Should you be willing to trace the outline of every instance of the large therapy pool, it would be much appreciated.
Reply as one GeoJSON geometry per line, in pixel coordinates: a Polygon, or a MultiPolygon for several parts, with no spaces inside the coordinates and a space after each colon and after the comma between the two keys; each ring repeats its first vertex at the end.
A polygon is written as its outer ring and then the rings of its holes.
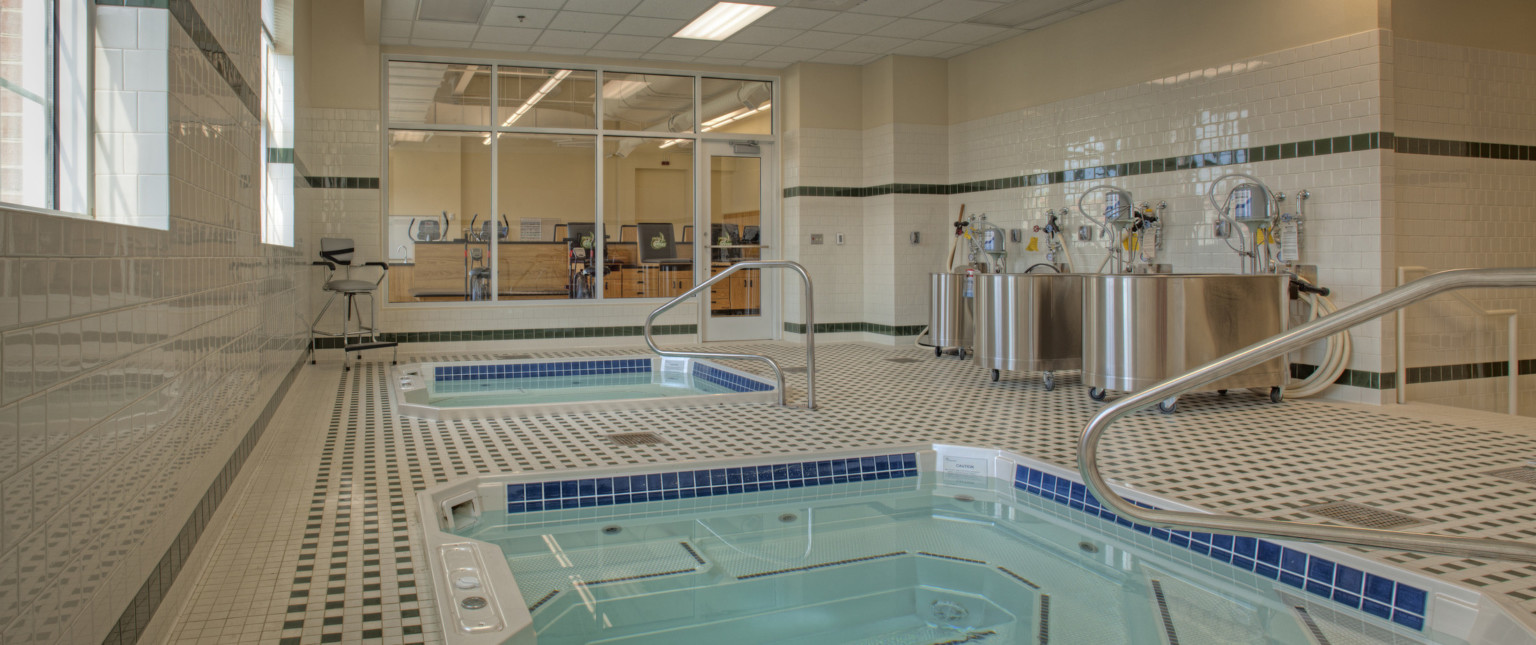
{"type": "MultiPolygon", "coordinates": [[[[799,644],[1116,643],[1531,643],[1530,635],[1478,593],[1327,547],[1138,526],[1108,513],[1069,472],[1010,453],[949,446],[926,446],[892,450],[572,473],[485,477],[422,492],[431,566],[448,643],[799,644]]],[[[1190,507],[1138,496],[1138,502],[1186,511],[1190,507]]]]}

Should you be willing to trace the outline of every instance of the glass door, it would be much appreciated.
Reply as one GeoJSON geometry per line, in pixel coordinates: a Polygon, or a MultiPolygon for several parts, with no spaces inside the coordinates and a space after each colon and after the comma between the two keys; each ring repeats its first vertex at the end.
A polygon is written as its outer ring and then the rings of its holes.
{"type": "MultiPolygon", "coordinates": [[[[701,271],[700,280],[717,274],[739,262],[772,258],[776,252],[771,243],[775,228],[771,156],[762,155],[763,147],[757,144],[736,142],[711,142],[702,144],[698,183],[701,191],[699,217],[694,233],[699,251],[699,266],[709,266],[708,274],[701,271]]],[[[775,289],[779,276],[757,269],[742,269],[711,288],[703,317],[702,334],[705,341],[769,339],[775,337],[774,323],[777,319],[775,289]]]]}

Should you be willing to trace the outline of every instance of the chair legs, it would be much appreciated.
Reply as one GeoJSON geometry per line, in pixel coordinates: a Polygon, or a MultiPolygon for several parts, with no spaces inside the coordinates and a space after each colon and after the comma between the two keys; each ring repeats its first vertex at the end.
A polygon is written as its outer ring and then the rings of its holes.
{"type": "MultiPolygon", "coordinates": [[[[398,343],[383,343],[378,340],[379,331],[377,327],[374,294],[367,292],[337,292],[333,291],[311,325],[308,351],[311,364],[316,364],[317,337],[342,337],[343,350],[348,354],[369,349],[389,347],[394,349],[391,364],[397,364],[398,352],[398,343]],[[334,303],[337,296],[344,297],[342,329],[338,332],[325,332],[320,330],[319,326],[325,315],[334,303]],[[357,299],[364,296],[369,299],[370,313],[368,324],[364,325],[357,299]],[[355,335],[358,342],[352,342],[355,335]],[[354,332],[354,318],[356,327],[354,332]]],[[[349,356],[343,359],[344,370],[350,370],[349,356]]],[[[360,353],[357,360],[361,360],[360,353]]]]}

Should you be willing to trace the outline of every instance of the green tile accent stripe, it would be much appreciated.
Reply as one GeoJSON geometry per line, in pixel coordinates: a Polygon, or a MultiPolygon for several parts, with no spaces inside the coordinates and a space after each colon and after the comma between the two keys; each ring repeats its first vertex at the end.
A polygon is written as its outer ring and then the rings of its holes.
{"type": "MultiPolygon", "coordinates": [[[[379,335],[380,341],[404,343],[496,341],[503,340],[531,340],[618,337],[640,337],[643,333],[643,326],[614,326],[604,327],[518,329],[414,332],[384,332],[379,335]]],[[[657,335],[680,335],[697,333],[697,325],[693,324],[653,325],[653,333],[657,335]]],[[[342,338],[316,338],[316,349],[340,349],[343,345],[342,338]]]]}
{"type": "Polygon", "coordinates": [[[103,641],[103,645],[130,645],[137,643],[192,552],[208,523],[246,461],[253,451],[290,387],[305,363],[302,355],[277,388],[257,418],[204,494],[174,540],[103,641]]]}
{"type": "Polygon", "coordinates": [[[1536,160],[1536,146],[1402,137],[1383,131],[1156,159],[953,184],[889,184],[867,187],[799,186],[784,188],[784,197],[868,197],[892,194],[918,194],[947,195],[1038,186],[1259,162],[1382,149],[1408,154],[1528,161],[1536,160]]]}
{"type": "MultiPolygon", "coordinates": [[[[1508,361],[1485,362],[1417,367],[1411,367],[1406,370],[1407,384],[1416,384],[1504,377],[1508,375],[1508,361]]],[[[1396,372],[1375,372],[1346,369],[1334,383],[1339,384],[1378,390],[1396,389],[1396,372]]],[[[1294,363],[1290,366],[1292,378],[1304,378],[1316,371],[1317,365],[1294,363]]],[[[1536,359],[1517,360],[1518,375],[1536,374],[1536,359]]]]}
{"type": "Polygon", "coordinates": [[[376,177],[350,177],[328,176],[304,176],[302,180],[311,188],[348,189],[380,189],[380,180],[376,177]]]}
{"type": "Polygon", "coordinates": [[[267,163],[295,164],[294,148],[268,148],[267,163]]]}
{"type": "Polygon", "coordinates": [[[102,6],[121,6],[139,8],[144,8],[167,9],[169,5],[169,0],[96,0],[95,4],[102,6]]]}
{"type": "Polygon", "coordinates": [[[842,197],[867,197],[891,194],[919,194],[948,195],[1096,180],[1150,174],[1351,152],[1393,148],[1394,135],[1388,131],[1367,133],[1156,159],[953,184],[890,184],[868,187],[797,186],[784,189],[784,198],[807,196],[842,197]]]}
{"type": "MultiPolygon", "coordinates": [[[[919,334],[925,329],[926,325],[903,325],[897,326],[864,322],[841,322],[837,323],[816,323],[815,328],[815,333],[862,332],[868,332],[892,336],[915,336],[919,334]]],[[[784,323],[784,330],[791,333],[804,334],[806,328],[803,323],[784,323]]]]}

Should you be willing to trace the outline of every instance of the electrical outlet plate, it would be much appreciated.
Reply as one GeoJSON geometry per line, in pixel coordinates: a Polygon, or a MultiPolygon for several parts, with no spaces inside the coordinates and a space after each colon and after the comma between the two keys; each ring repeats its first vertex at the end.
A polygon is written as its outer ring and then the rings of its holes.
{"type": "Polygon", "coordinates": [[[835,240],[835,244],[839,245],[843,245],[845,241],[844,234],[840,233],[836,233],[834,238],[835,240]]]}
{"type": "Polygon", "coordinates": [[[1024,230],[1020,228],[1009,229],[1010,242],[1015,243],[1022,243],[1024,240],[1024,230]]]}
{"type": "Polygon", "coordinates": [[[824,234],[810,234],[810,244],[815,245],[820,245],[824,243],[824,234]]]}
{"type": "Polygon", "coordinates": [[[1079,227],[1077,235],[1079,241],[1085,242],[1093,240],[1094,236],[1092,227],[1085,225],[1079,227]]]}
{"type": "Polygon", "coordinates": [[[915,245],[920,243],[920,232],[914,231],[910,233],[909,239],[911,244],[915,245]]]}
{"type": "Polygon", "coordinates": [[[1215,238],[1222,239],[1230,238],[1231,234],[1231,223],[1225,220],[1219,220],[1214,222],[1213,231],[1213,235],[1215,238]]]}

